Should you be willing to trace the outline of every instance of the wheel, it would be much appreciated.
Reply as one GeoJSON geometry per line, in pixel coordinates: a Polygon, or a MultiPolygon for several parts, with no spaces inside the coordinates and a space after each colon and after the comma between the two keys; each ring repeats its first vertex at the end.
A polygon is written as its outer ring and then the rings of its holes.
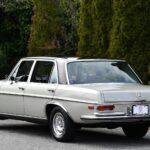
{"type": "Polygon", "coordinates": [[[136,138],[141,138],[145,136],[148,130],[148,126],[142,125],[133,125],[131,126],[127,126],[123,127],[123,130],[126,136],[136,138]]]}
{"type": "Polygon", "coordinates": [[[73,140],[75,132],[75,127],[73,122],[66,113],[66,112],[59,107],[55,107],[52,111],[50,117],[50,127],[52,136],[58,141],[64,142],[68,142],[73,140]]]}

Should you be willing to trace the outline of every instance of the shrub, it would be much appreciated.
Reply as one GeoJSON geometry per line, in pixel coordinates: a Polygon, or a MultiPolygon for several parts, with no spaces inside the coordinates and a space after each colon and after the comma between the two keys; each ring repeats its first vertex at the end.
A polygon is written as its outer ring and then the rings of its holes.
{"type": "Polygon", "coordinates": [[[111,33],[111,39],[110,46],[109,50],[111,55],[113,58],[124,59],[128,61],[133,67],[140,76],[144,82],[145,83],[147,83],[148,79],[148,69],[150,54],[150,26],[149,28],[150,22],[150,0],[145,1],[141,0],[125,0],[127,1],[121,0],[114,0],[113,3],[113,9],[114,13],[113,18],[113,27],[111,33]]]}
{"type": "Polygon", "coordinates": [[[110,0],[82,0],[81,3],[80,19],[79,26],[79,38],[80,38],[79,42],[78,51],[78,56],[83,57],[99,57],[103,58],[108,56],[108,52],[110,37],[110,32],[112,24],[111,18],[112,16],[112,1],[110,0]]]}
{"type": "Polygon", "coordinates": [[[5,63],[0,63],[0,66],[1,78],[5,76],[3,75],[7,73],[12,69],[12,66],[22,57],[26,56],[27,52],[27,44],[29,36],[30,30],[31,18],[30,20],[32,13],[32,4],[31,0],[13,0],[15,1],[9,0],[1,0],[0,5],[0,60],[5,63]]]}

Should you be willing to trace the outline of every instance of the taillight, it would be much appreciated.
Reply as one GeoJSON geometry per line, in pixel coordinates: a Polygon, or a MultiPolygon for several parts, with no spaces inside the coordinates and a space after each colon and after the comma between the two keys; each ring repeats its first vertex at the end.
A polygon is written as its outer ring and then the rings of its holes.
{"type": "Polygon", "coordinates": [[[94,106],[93,105],[89,105],[88,108],[90,110],[94,110],[94,106]]]}
{"type": "Polygon", "coordinates": [[[108,111],[106,110],[110,111],[114,110],[115,106],[113,105],[99,105],[98,107],[97,105],[97,110],[100,111],[108,111]]]}

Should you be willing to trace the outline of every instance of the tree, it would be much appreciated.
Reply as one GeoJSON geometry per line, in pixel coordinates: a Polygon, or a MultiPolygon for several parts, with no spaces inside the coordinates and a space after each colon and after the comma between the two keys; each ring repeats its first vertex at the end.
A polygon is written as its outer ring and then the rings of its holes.
{"type": "Polygon", "coordinates": [[[34,14],[33,19],[32,30],[29,42],[29,51],[28,55],[32,56],[35,55],[45,55],[54,56],[69,55],[68,51],[72,48],[75,49],[77,41],[76,34],[77,36],[76,27],[76,18],[77,20],[76,10],[78,7],[79,0],[75,1],[76,0],[67,0],[69,1],[64,0],[60,1],[61,0],[33,0],[34,4],[34,14]]]}
{"type": "Polygon", "coordinates": [[[64,19],[63,24],[65,32],[65,47],[66,51],[64,51],[64,54],[67,54],[65,53],[72,55],[70,56],[75,56],[76,54],[78,43],[78,36],[77,32],[79,25],[79,14],[80,4],[80,0],[62,0],[60,1],[63,9],[64,15],[64,19]]]}
{"type": "Polygon", "coordinates": [[[141,0],[125,0],[127,1],[121,0],[114,0],[113,3],[113,9],[114,13],[113,18],[113,27],[111,33],[111,39],[109,51],[111,55],[111,57],[120,59],[124,59],[126,60],[133,66],[145,83],[148,81],[148,70],[150,54],[150,26],[149,28],[150,22],[150,16],[149,18],[150,12],[150,0],[145,1],[141,0]]]}
{"type": "Polygon", "coordinates": [[[79,32],[79,39],[78,50],[77,55],[81,57],[87,57],[92,56],[91,53],[95,53],[94,51],[94,47],[92,43],[94,31],[93,21],[92,12],[92,4],[93,0],[82,0],[81,3],[80,12],[79,29],[78,34],[79,32]]]}
{"type": "Polygon", "coordinates": [[[95,52],[94,53],[95,57],[105,58],[108,57],[108,50],[110,42],[110,32],[112,25],[112,0],[93,0],[93,21],[94,29],[93,40],[92,40],[94,47],[93,47],[95,52]]]}
{"type": "Polygon", "coordinates": [[[108,52],[110,37],[110,32],[112,24],[111,17],[112,19],[112,0],[82,0],[81,3],[80,23],[79,30],[79,37],[80,37],[78,49],[78,56],[85,57],[102,57],[100,58],[106,57],[108,56],[108,52]]]}
{"type": "Polygon", "coordinates": [[[58,15],[61,14],[58,10],[57,12],[57,7],[60,7],[59,3],[58,5],[58,0],[33,0],[34,6],[33,12],[34,11],[33,21],[30,38],[29,43],[29,50],[28,55],[32,56],[35,55],[46,55],[50,54],[52,50],[58,49],[60,48],[59,41],[57,41],[57,34],[61,33],[59,26],[60,24],[60,18],[58,18],[58,15]]]}
{"type": "Polygon", "coordinates": [[[0,63],[0,70],[1,74],[0,78],[4,78],[4,74],[8,73],[12,68],[12,67],[20,57],[22,57],[26,56],[27,52],[26,50],[27,48],[27,44],[29,36],[30,30],[31,18],[30,20],[32,13],[32,4],[31,0],[13,0],[15,1],[9,0],[1,0],[0,5],[0,60],[4,63],[0,63]]]}

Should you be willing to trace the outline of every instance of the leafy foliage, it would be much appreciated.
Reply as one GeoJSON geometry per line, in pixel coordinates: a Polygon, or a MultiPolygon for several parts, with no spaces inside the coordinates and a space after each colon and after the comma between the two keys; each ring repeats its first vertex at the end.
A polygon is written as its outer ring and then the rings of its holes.
{"type": "Polygon", "coordinates": [[[40,55],[59,56],[75,56],[77,50],[77,55],[85,58],[90,57],[98,57],[102,58],[109,57],[127,60],[134,68],[142,78],[145,84],[148,80],[148,74],[150,71],[150,65],[149,61],[150,53],[150,30],[149,26],[150,22],[150,0],[143,1],[143,0],[12,0],[1,0],[0,3],[0,71],[2,76],[9,71],[19,58],[27,55],[32,56],[40,55]],[[31,19],[32,23],[31,34],[30,29],[31,19]],[[33,1],[34,6],[33,8],[32,2],[33,1]],[[27,43],[28,45],[28,51],[27,51],[27,43]]]}
{"type": "Polygon", "coordinates": [[[73,56],[77,55],[76,54],[78,43],[78,36],[77,32],[79,24],[79,12],[80,4],[80,0],[62,0],[61,3],[63,9],[64,15],[63,25],[65,30],[65,47],[66,51],[64,51],[64,54],[68,54],[73,56]]]}
{"type": "Polygon", "coordinates": [[[92,42],[94,46],[94,57],[97,57],[104,58],[108,57],[108,51],[110,39],[110,31],[112,27],[112,19],[111,21],[112,15],[112,0],[93,0],[93,17],[94,33],[92,42]]]}
{"type": "Polygon", "coordinates": [[[32,56],[35,55],[48,55],[53,56],[60,55],[67,55],[74,54],[75,48],[77,44],[77,31],[76,33],[77,27],[77,17],[78,11],[76,11],[79,7],[79,1],[77,0],[61,0],[63,1],[57,0],[34,0],[34,12],[32,30],[29,43],[29,51],[28,55],[32,56]],[[73,50],[71,49],[74,48],[73,50]]]}
{"type": "Polygon", "coordinates": [[[92,56],[94,49],[94,47],[92,43],[94,31],[93,21],[92,12],[92,2],[94,1],[90,0],[82,0],[81,3],[80,14],[79,29],[78,33],[79,31],[79,43],[77,55],[81,57],[87,57],[92,56]]]}
{"type": "Polygon", "coordinates": [[[31,0],[13,0],[15,1],[9,0],[4,0],[0,2],[0,61],[4,62],[2,63],[0,63],[0,66],[1,78],[3,78],[5,73],[8,73],[11,69],[12,67],[20,57],[26,56],[27,50],[26,52],[27,43],[30,31],[30,26],[32,11],[32,4],[31,0]]]}
{"type": "Polygon", "coordinates": [[[79,26],[79,37],[78,56],[83,57],[98,57],[102,58],[107,57],[122,59],[126,60],[133,66],[136,71],[140,76],[145,84],[149,80],[148,75],[149,71],[148,71],[150,52],[150,26],[149,28],[150,22],[150,0],[145,1],[141,0],[111,0],[81,0],[81,8],[79,26]]]}
{"type": "Polygon", "coordinates": [[[112,57],[115,58],[123,59],[128,60],[129,63],[133,66],[145,83],[148,81],[148,69],[150,54],[150,26],[149,28],[150,22],[150,0],[145,1],[141,0],[131,0],[133,1],[128,0],[124,1],[125,0],[114,0],[113,3],[113,8],[114,12],[113,19],[113,27],[111,33],[111,39],[110,46],[109,50],[112,57]]]}
{"type": "Polygon", "coordinates": [[[32,5],[32,1],[30,0],[12,0],[14,1],[10,0],[1,0],[0,3],[0,8],[4,10],[6,12],[10,12],[18,10],[25,10],[26,8],[26,10],[30,9],[32,5]]]}
{"type": "Polygon", "coordinates": [[[110,0],[82,0],[81,3],[80,21],[79,26],[79,37],[80,37],[78,49],[78,56],[85,57],[101,57],[101,58],[109,56],[107,51],[109,46],[109,41],[110,35],[109,35],[112,24],[111,17],[112,19],[112,1],[110,0]]]}

